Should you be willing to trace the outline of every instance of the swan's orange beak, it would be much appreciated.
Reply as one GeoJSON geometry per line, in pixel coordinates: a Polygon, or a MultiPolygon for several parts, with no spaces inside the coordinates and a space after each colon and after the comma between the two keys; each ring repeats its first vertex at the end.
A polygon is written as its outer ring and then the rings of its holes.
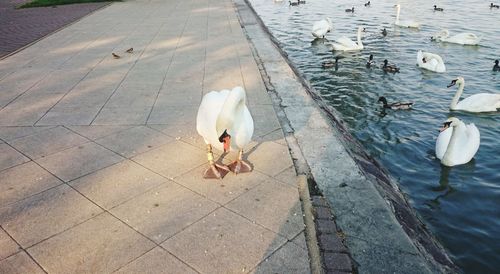
{"type": "Polygon", "coordinates": [[[224,152],[229,152],[230,148],[231,137],[232,136],[228,135],[223,138],[223,142],[224,152]]]}

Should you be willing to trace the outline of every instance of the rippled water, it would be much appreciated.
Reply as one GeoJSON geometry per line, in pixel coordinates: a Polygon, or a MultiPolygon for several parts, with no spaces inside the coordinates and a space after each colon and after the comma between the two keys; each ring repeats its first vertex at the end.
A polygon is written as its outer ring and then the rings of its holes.
{"type": "Polygon", "coordinates": [[[463,97],[481,92],[500,93],[500,73],[491,72],[494,59],[500,59],[500,10],[490,10],[488,1],[439,1],[439,6],[444,8],[445,12],[435,12],[431,9],[436,2],[426,0],[420,1],[401,1],[401,19],[413,19],[423,24],[421,30],[401,29],[393,27],[395,12],[393,1],[371,1],[371,7],[364,7],[365,1],[354,1],[307,0],[307,4],[291,8],[287,2],[274,2],[270,0],[250,0],[255,9],[292,60],[320,94],[322,98],[338,110],[354,136],[358,138],[373,156],[383,163],[410,198],[413,205],[452,256],[455,262],[467,273],[496,273],[500,267],[500,113],[476,114],[449,112],[448,108],[457,86],[447,89],[446,85],[457,76],[464,76],[466,84],[463,97]],[[434,155],[434,148],[439,126],[450,116],[456,116],[468,123],[475,123],[481,134],[481,146],[474,159],[469,164],[448,168],[441,165],[434,155]],[[313,22],[326,16],[332,19],[335,29],[325,37],[331,40],[346,35],[355,41],[358,24],[365,26],[367,31],[362,39],[366,49],[359,52],[342,54],[332,53],[323,41],[312,42],[313,38],[310,33],[313,22]],[[481,46],[464,46],[431,42],[430,35],[446,27],[451,33],[472,32],[483,37],[481,46]],[[422,70],[415,66],[417,49],[440,54],[445,62],[448,72],[440,74],[422,70]],[[383,115],[376,99],[383,95],[390,101],[410,101],[416,103],[412,111],[388,111],[383,115]],[[386,74],[378,68],[385,58],[401,67],[401,74],[386,74]],[[336,54],[340,56],[338,69],[322,69],[321,62],[332,60],[336,54]],[[370,53],[378,63],[376,68],[368,69],[364,66],[370,53]],[[355,13],[345,13],[345,9],[352,7],[354,2],[355,13]],[[384,38],[380,32],[385,26],[389,34],[384,38]]]}

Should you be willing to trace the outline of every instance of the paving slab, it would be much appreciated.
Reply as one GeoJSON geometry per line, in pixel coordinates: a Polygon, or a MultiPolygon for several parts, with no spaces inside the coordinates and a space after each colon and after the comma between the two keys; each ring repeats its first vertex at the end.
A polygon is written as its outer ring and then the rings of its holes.
{"type": "Polygon", "coordinates": [[[10,168],[0,172],[0,207],[13,203],[25,198],[39,193],[45,190],[63,183],[61,181],[48,172],[32,161],[26,163],[10,168]]]}
{"type": "Polygon", "coordinates": [[[0,208],[0,221],[4,229],[24,248],[29,247],[45,239],[86,220],[103,211],[102,210],[65,184],[57,187],[12,204],[0,208]]]}
{"type": "Polygon", "coordinates": [[[17,244],[4,230],[0,228],[0,261],[16,253],[20,250],[20,248],[17,244]]]}
{"type": "Polygon", "coordinates": [[[116,163],[122,161],[124,158],[113,152],[108,150],[97,144],[93,143],[87,143],[59,152],[37,160],[37,163],[62,180],[67,182],[82,176],[116,163]]]}
{"type": "Polygon", "coordinates": [[[152,249],[155,245],[147,239],[107,213],[104,213],[45,241],[27,250],[39,264],[49,273],[111,273],[138,257],[152,249]]]}
{"type": "Polygon", "coordinates": [[[163,273],[168,274],[194,274],[198,273],[187,265],[160,247],[157,247],[125,266],[115,273],[120,274],[133,274],[137,273],[152,274],[159,274],[163,273]]]}
{"type": "Polygon", "coordinates": [[[6,141],[10,141],[21,137],[32,135],[40,131],[42,131],[51,128],[55,126],[29,126],[25,127],[13,126],[11,127],[0,127],[0,138],[6,141]]]}
{"type": "Polygon", "coordinates": [[[19,274],[31,273],[36,274],[41,274],[46,273],[25,253],[27,252],[22,251],[5,259],[0,261],[0,273],[19,274]]]}
{"type": "Polygon", "coordinates": [[[260,273],[264,274],[271,273],[301,273],[305,274],[307,273],[311,273],[309,266],[308,255],[307,251],[292,242],[288,242],[269,257],[267,258],[253,270],[250,272],[255,274],[260,273]],[[290,262],[289,257],[293,257],[295,259],[290,262]]]}
{"type": "Polygon", "coordinates": [[[88,138],[88,139],[93,140],[107,136],[120,131],[130,128],[132,126],[109,125],[111,126],[68,126],[68,128],[77,133],[88,138]]]}
{"type": "Polygon", "coordinates": [[[167,181],[167,179],[129,160],[126,160],[118,163],[72,181],[68,183],[89,199],[98,205],[106,209],[110,209],[129,200],[134,197],[139,195],[167,181]]]}
{"type": "Polygon", "coordinates": [[[274,233],[255,224],[242,217],[223,208],[222,207],[205,218],[181,232],[165,242],[162,246],[196,269],[198,271],[204,273],[214,273],[222,271],[229,273],[236,273],[247,272],[254,268],[258,263],[286,242],[285,238],[280,237],[274,233]]]}
{"type": "Polygon", "coordinates": [[[200,219],[218,207],[217,204],[187,189],[172,182],[167,182],[162,185],[134,198],[119,206],[111,210],[111,213],[119,218],[136,230],[149,237],[150,239],[159,244],[200,219]]]}
{"type": "Polygon", "coordinates": [[[7,144],[3,143],[1,144],[0,145],[0,171],[14,166],[17,165],[30,161],[30,159],[26,157],[22,154],[7,144]]]}

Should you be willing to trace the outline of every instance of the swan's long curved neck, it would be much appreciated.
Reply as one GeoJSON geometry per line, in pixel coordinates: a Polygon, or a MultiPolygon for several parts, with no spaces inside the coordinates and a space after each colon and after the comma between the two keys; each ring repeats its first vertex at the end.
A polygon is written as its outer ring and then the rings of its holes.
{"type": "Polygon", "coordinates": [[[458,83],[459,86],[457,91],[451,102],[450,107],[450,109],[455,109],[463,92],[464,88],[464,82],[460,82],[462,83],[458,83]]]}
{"type": "Polygon", "coordinates": [[[236,88],[230,92],[223,105],[221,111],[217,117],[216,126],[217,130],[219,131],[227,129],[231,129],[234,123],[234,121],[237,115],[242,112],[245,105],[246,100],[244,91],[240,88],[236,88]]]}
{"type": "Polygon", "coordinates": [[[464,135],[462,134],[466,129],[465,124],[462,123],[464,122],[462,122],[452,128],[452,134],[444,155],[443,154],[442,162],[446,164],[449,161],[453,158],[454,149],[456,145],[458,138],[459,135],[464,135]]]}
{"type": "Polygon", "coordinates": [[[399,23],[400,10],[400,6],[397,6],[396,8],[397,12],[396,17],[396,21],[394,22],[399,23]]]}
{"type": "Polygon", "coordinates": [[[363,45],[361,39],[361,35],[362,29],[360,28],[358,29],[357,38],[357,43],[359,47],[362,47],[363,45]]]}

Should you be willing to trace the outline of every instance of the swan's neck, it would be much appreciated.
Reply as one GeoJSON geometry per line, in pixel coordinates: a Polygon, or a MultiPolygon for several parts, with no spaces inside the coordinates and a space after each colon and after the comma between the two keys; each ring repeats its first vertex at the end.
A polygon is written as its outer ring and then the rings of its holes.
{"type": "Polygon", "coordinates": [[[455,109],[463,92],[464,86],[464,82],[462,82],[458,84],[459,86],[457,91],[455,95],[452,100],[450,107],[450,109],[455,109]]]}
{"type": "Polygon", "coordinates": [[[235,119],[242,113],[244,108],[246,99],[245,94],[242,88],[234,88],[229,94],[224,103],[220,113],[217,118],[216,124],[216,128],[218,133],[222,133],[224,130],[228,130],[229,134],[231,134],[230,131],[232,130],[235,119]]]}
{"type": "Polygon", "coordinates": [[[360,27],[358,30],[357,37],[357,41],[358,47],[362,47],[363,45],[361,41],[361,34],[362,30],[360,27]]]}
{"type": "Polygon", "coordinates": [[[447,164],[451,165],[452,164],[451,160],[453,159],[454,155],[454,150],[456,146],[459,136],[464,136],[464,134],[463,134],[466,129],[465,124],[462,123],[464,122],[462,122],[452,128],[452,134],[444,155],[443,156],[442,161],[445,165],[447,164]]]}
{"type": "Polygon", "coordinates": [[[396,23],[399,23],[400,9],[400,8],[398,5],[396,8],[397,12],[396,17],[396,23]]]}

